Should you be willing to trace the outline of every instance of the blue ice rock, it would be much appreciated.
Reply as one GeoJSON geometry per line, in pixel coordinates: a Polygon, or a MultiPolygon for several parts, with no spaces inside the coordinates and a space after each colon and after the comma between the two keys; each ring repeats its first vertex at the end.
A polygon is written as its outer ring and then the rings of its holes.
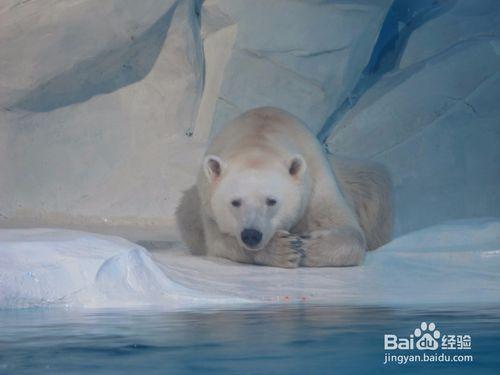
{"type": "Polygon", "coordinates": [[[320,129],[330,111],[343,101],[355,84],[368,61],[391,0],[333,2],[268,0],[251,1],[237,0],[210,0],[203,4],[207,14],[222,13],[236,25],[236,34],[228,55],[213,117],[213,132],[217,131],[226,121],[249,109],[260,106],[274,106],[286,109],[303,120],[316,132],[320,129]]]}
{"type": "MultiPolygon", "coordinates": [[[[500,95],[500,2],[487,0],[474,2],[466,1],[442,2],[446,6],[437,13],[429,11],[428,20],[417,12],[408,24],[422,23],[408,35],[399,35],[408,39],[393,51],[395,65],[364,92],[357,103],[335,124],[327,143],[331,152],[358,158],[370,158],[386,165],[391,173],[395,189],[396,233],[401,234],[452,219],[471,217],[500,215],[500,112],[497,99],[500,95]]],[[[405,5],[404,0],[394,3],[405,5]]]]}

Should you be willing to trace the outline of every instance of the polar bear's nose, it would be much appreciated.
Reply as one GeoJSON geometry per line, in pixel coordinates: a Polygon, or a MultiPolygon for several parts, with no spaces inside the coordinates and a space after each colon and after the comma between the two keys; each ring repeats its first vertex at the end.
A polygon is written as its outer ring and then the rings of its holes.
{"type": "Polygon", "coordinates": [[[241,240],[247,245],[251,247],[255,246],[260,242],[262,238],[262,234],[260,231],[253,229],[244,229],[241,233],[241,240]]]}

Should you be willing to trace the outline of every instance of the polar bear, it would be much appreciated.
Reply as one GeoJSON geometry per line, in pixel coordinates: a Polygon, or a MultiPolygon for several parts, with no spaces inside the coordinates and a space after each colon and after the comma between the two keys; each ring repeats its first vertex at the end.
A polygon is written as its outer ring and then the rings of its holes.
{"type": "Polygon", "coordinates": [[[194,254],[222,257],[238,262],[288,268],[303,266],[311,267],[330,266],[353,266],[362,263],[366,251],[379,247],[390,239],[392,225],[390,182],[384,169],[372,163],[334,158],[326,155],[320,144],[304,124],[287,112],[276,108],[263,107],[248,111],[229,123],[218,132],[209,146],[195,185],[184,193],[176,212],[177,222],[182,238],[194,254]]]}

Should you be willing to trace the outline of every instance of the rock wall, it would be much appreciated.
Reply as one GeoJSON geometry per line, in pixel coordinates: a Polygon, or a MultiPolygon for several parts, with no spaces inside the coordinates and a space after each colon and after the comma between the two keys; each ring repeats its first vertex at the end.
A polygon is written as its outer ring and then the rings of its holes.
{"type": "Polygon", "coordinates": [[[500,3],[494,0],[463,1],[355,0],[336,1],[262,0],[147,0],[140,2],[129,0],[40,0],[33,2],[10,0],[0,6],[0,226],[32,225],[141,227],[162,230],[173,225],[173,214],[181,192],[192,184],[208,139],[225,121],[252,107],[267,105],[282,107],[304,120],[333,153],[375,159],[387,165],[395,183],[396,233],[402,233],[449,219],[500,214],[500,111],[498,106],[500,70],[500,3]]]}
{"type": "Polygon", "coordinates": [[[389,167],[395,187],[396,233],[403,233],[451,219],[500,215],[500,109],[498,100],[500,93],[500,3],[496,1],[443,1],[441,12],[417,11],[405,22],[411,29],[413,21],[419,25],[406,36],[402,30],[397,37],[406,39],[398,49],[394,67],[366,90],[359,100],[334,126],[327,143],[332,152],[357,157],[373,158],[389,167]]]}

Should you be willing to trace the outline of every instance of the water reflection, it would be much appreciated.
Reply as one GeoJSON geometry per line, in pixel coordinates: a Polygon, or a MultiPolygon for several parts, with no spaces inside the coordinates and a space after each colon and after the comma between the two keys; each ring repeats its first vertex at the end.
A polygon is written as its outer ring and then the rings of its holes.
{"type": "Polygon", "coordinates": [[[316,306],[301,306],[222,311],[213,310],[174,312],[111,311],[83,312],[44,310],[0,311],[0,373],[89,373],[192,373],[255,373],[292,374],[330,373],[336,370],[343,372],[372,372],[378,369],[399,373],[402,367],[384,367],[383,333],[406,335],[422,321],[434,321],[443,332],[462,332],[472,335],[475,360],[474,364],[427,364],[405,365],[405,372],[447,373],[468,372],[473,368],[479,373],[493,371],[500,366],[500,359],[497,354],[500,347],[500,309],[496,307],[437,309],[404,309],[316,306]]]}

